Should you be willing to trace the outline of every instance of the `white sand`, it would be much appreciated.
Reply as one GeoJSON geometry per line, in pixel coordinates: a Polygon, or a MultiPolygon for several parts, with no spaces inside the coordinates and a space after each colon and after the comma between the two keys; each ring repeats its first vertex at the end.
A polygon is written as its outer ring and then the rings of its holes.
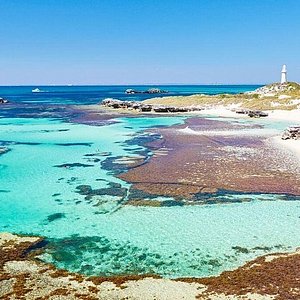
{"type": "Polygon", "coordinates": [[[155,299],[160,300],[170,300],[168,299],[177,300],[183,300],[196,299],[196,296],[203,292],[206,288],[205,286],[195,283],[178,282],[167,279],[162,279],[144,278],[146,279],[135,281],[129,281],[123,285],[123,288],[116,287],[113,283],[105,282],[101,284],[101,293],[102,299],[124,299],[147,300],[151,300],[155,299]]]}
{"type": "Polygon", "coordinates": [[[205,130],[207,131],[200,130],[198,131],[187,127],[183,129],[180,129],[177,131],[183,134],[194,135],[219,136],[271,136],[279,133],[278,132],[277,130],[269,129],[263,129],[265,128],[260,129],[254,128],[256,129],[250,129],[230,130],[205,130]]]}
{"type": "Polygon", "coordinates": [[[215,117],[219,117],[238,118],[250,118],[246,115],[242,114],[236,114],[233,110],[232,112],[233,107],[215,106],[217,107],[209,108],[199,111],[189,112],[190,114],[203,115],[210,115],[215,117]]]}
{"type": "Polygon", "coordinates": [[[293,139],[286,140],[282,140],[280,136],[276,136],[271,139],[271,143],[272,142],[278,147],[283,148],[291,152],[299,161],[300,163],[300,140],[291,140],[293,139]]]}
{"type": "Polygon", "coordinates": [[[285,110],[280,110],[268,111],[269,115],[268,118],[276,120],[284,120],[289,121],[296,122],[300,123],[300,109],[296,109],[298,110],[293,110],[289,111],[285,110]]]}
{"type": "MultiPolygon", "coordinates": [[[[237,107],[227,106],[228,107],[222,106],[216,106],[216,107],[204,109],[205,110],[199,111],[191,112],[191,114],[204,115],[211,115],[217,117],[243,118],[249,118],[247,115],[234,113],[236,112],[231,110],[237,107]]],[[[273,110],[265,111],[270,115],[266,118],[268,119],[281,120],[291,121],[296,123],[300,123],[300,109],[296,109],[298,110],[290,110],[292,111],[284,110],[273,110]]]]}

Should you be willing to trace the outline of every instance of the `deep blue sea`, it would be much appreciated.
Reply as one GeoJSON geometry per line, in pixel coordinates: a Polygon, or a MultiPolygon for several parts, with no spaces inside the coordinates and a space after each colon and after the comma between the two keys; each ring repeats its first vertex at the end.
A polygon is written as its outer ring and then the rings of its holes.
{"type": "Polygon", "coordinates": [[[129,95],[125,94],[125,90],[130,88],[141,91],[144,91],[150,88],[156,87],[169,92],[166,96],[188,95],[197,94],[204,94],[237,93],[253,90],[261,86],[257,85],[162,85],[158,86],[146,85],[134,85],[126,86],[117,85],[115,86],[0,86],[0,96],[14,102],[49,104],[95,104],[106,98],[113,98],[123,100],[134,100],[138,101],[163,95],[159,94],[155,94],[151,95],[147,94],[139,94],[129,95]],[[41,92],[37,93],[33,93],[32,90],[38,88],[41,92]]]}

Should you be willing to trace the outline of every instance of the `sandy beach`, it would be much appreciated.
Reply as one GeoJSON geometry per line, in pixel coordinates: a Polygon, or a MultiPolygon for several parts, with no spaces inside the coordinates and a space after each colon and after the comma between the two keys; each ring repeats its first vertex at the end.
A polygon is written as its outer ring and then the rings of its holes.
{"type": "Polygon", "coordinates": [[[300,162],[300,140],[282,140],[280,136],[279,136],[272,138],[270,141],[282,148],[294,154],[296,159],[297,158],[300,162]]]}

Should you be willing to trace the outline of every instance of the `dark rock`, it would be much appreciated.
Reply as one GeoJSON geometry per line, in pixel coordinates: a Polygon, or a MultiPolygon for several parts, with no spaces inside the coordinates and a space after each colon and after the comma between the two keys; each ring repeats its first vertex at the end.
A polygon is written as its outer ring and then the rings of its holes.
{"type": "Polygon", "coordinates": [[[0,155],[4,154],[10,151],[10,149],[6,147],[0,147],[0,155]]]}
{"type": "Polygon", "coordinates": [[[126,188],[122,188],[118,183],[112,183],[112,182],[108,185],[111,187],[106,188],[96,189],[92,189],[91,186],[87,185],[81,185],[76,187],[76,192],[82,195],[83,195],[87,196],[85,198],[86,200],[90,200],[93,196],[100,195],[106,195],[115,196],[123,198],[127,195],[127,190],[126,188]]]}
{"type": "Polygon", "coordinates": [[[54,221],[65,217],[65,214],[63,213],[56,213],[49,215],[47,218],[47,220],[49,223],[54,221]]]}
{"type": "Polygon", "coordinates": [[[169,112],[168,107],[160,106],[156,106],[152,109],[156,112],[168,112],[168,110],[169,112]]]}
{"type": "Polygon", "coordinates": [[[251,117],[259,118],[260,117],[267,117],[268,115],[268,114],[262,111],[256,110],[252,111],[252,110],[248,112],[248,116],[251,117]]]}
{"type": "Polygon", "coordinates": [[[168,93],[168,91],[165,91],[158,88],[153,88],[149,89],[143,93],[154,94],[168,93]]]}
{"type": "Polygon", "coordinates": [[[142,92],[132,89],[128,89],[124,92],[127,94],[131,94],[142,93],[142,92]]]}
{"type": "Polygon", "coordinates": [[[152,111],[152,106],[150,105],[141,105],[140,108],[141,111],[144,112],[148,112],[152,111]]]}
{"type": "Polygon", "coordinates": [[[93,167],[93,165],[78,163],[67,163],[65,164],[60,165],[56,165],[53,167],[66,168],[82,167],[93,167]]]}
{"type": "MultiPolygon", "coordinates": [[[[57,143],[54,145],[63,146],[67,146],[65,147],[72,146],[86,146],[91,147],[93,143],[84,142],[82,143],[57,143]]],[[[38,143],[31,143],[34,145],[38,145],[38,143]]]]}
{"type": "Polygon", "coordinates": [[[190,110],[186,107],[178,107],[177,110],[179,112],[187,112],[190,110]]]}
{"type": "Polygon", "coordinates": [[[168,91],[165,91],[158,88],[151,88],[145,91],[139,91],[132,89],[128,89],[124,92],[127,94],[135,94],[142,93],[153,94],[157,94],[168,93],[168,91]]]}
{"type": "Polygon", "coordinates": [[[268,115],[268,113],[258,110],[241,109],[237,109],[234,111],[238,114],[246,114],[250,117],[257,117],[255,118],[263,117],[267,117],[268,115]]]}
{"type": "Polygon", "coordinates": [[[135,109],[139,109],[142,105],[140,103],[136,102],[135,101],[132,105],[132,108],[135,109]]]}
{"type": "MultiPolygon", "coordinates": [[[[155,106],[148,104],[144,104],[140,102],[136,101],[124,101],[113,99],[104,99],[101,104],[104,106],[112,108],[117,109],[121,108],[131,110],[133,109],[138,110],[138,109],[142,112],[150,112],[152,111],[157,112],[161,112],[165,113],[169,112],[174,113],[179,113],[191,111],[199,111],[203,109],[195,106],[180,107],[174,106],[165,106],[159,105],[155,106]]],[[[151,91],[148,93],[153,93],[156,91],[151,91]]]]}
{"type": "Polygon", "coordinates": [[[5,104],[9,102],[8,100],[1,98],[0,99],[0,104],[5,104]]]}
{"type": "Polygon", "coordinates": [[[281,138],[284,140],[290,139],[294,139],[296,140],[300,139],[300,125],[294,125],[296,126],[292,126],[286,129],[283,134],[281,138]]]}
{"type": "Polygon", "coordinates": [[[238,114],[248,114],[249,112],[249,110],[245,109],[238,109],[234,111],[238,114]]]}
{"type": "Polygon", "coordinates": [[[91,186],[87,185],[80,185],[76,187],[78,193],[82,195],[86,195],[90,193],[91,193],[92,189],[91,186]]]}
{"type": "Polygon", "coordinates": [[[239,246],[233,246],[232,249],[237,253],[247,254],[251,252],[247,249],[247,248],[239,246]]]}

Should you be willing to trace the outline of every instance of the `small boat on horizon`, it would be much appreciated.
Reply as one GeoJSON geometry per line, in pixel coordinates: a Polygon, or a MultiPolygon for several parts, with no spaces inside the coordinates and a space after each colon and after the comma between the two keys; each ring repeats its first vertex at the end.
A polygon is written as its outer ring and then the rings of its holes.
{"type": "Polygon", "coordinates": [[[42,91],[38,88],[34,88],[36,89],[32,89],[32,93],[38,93],[42,91]]]}

